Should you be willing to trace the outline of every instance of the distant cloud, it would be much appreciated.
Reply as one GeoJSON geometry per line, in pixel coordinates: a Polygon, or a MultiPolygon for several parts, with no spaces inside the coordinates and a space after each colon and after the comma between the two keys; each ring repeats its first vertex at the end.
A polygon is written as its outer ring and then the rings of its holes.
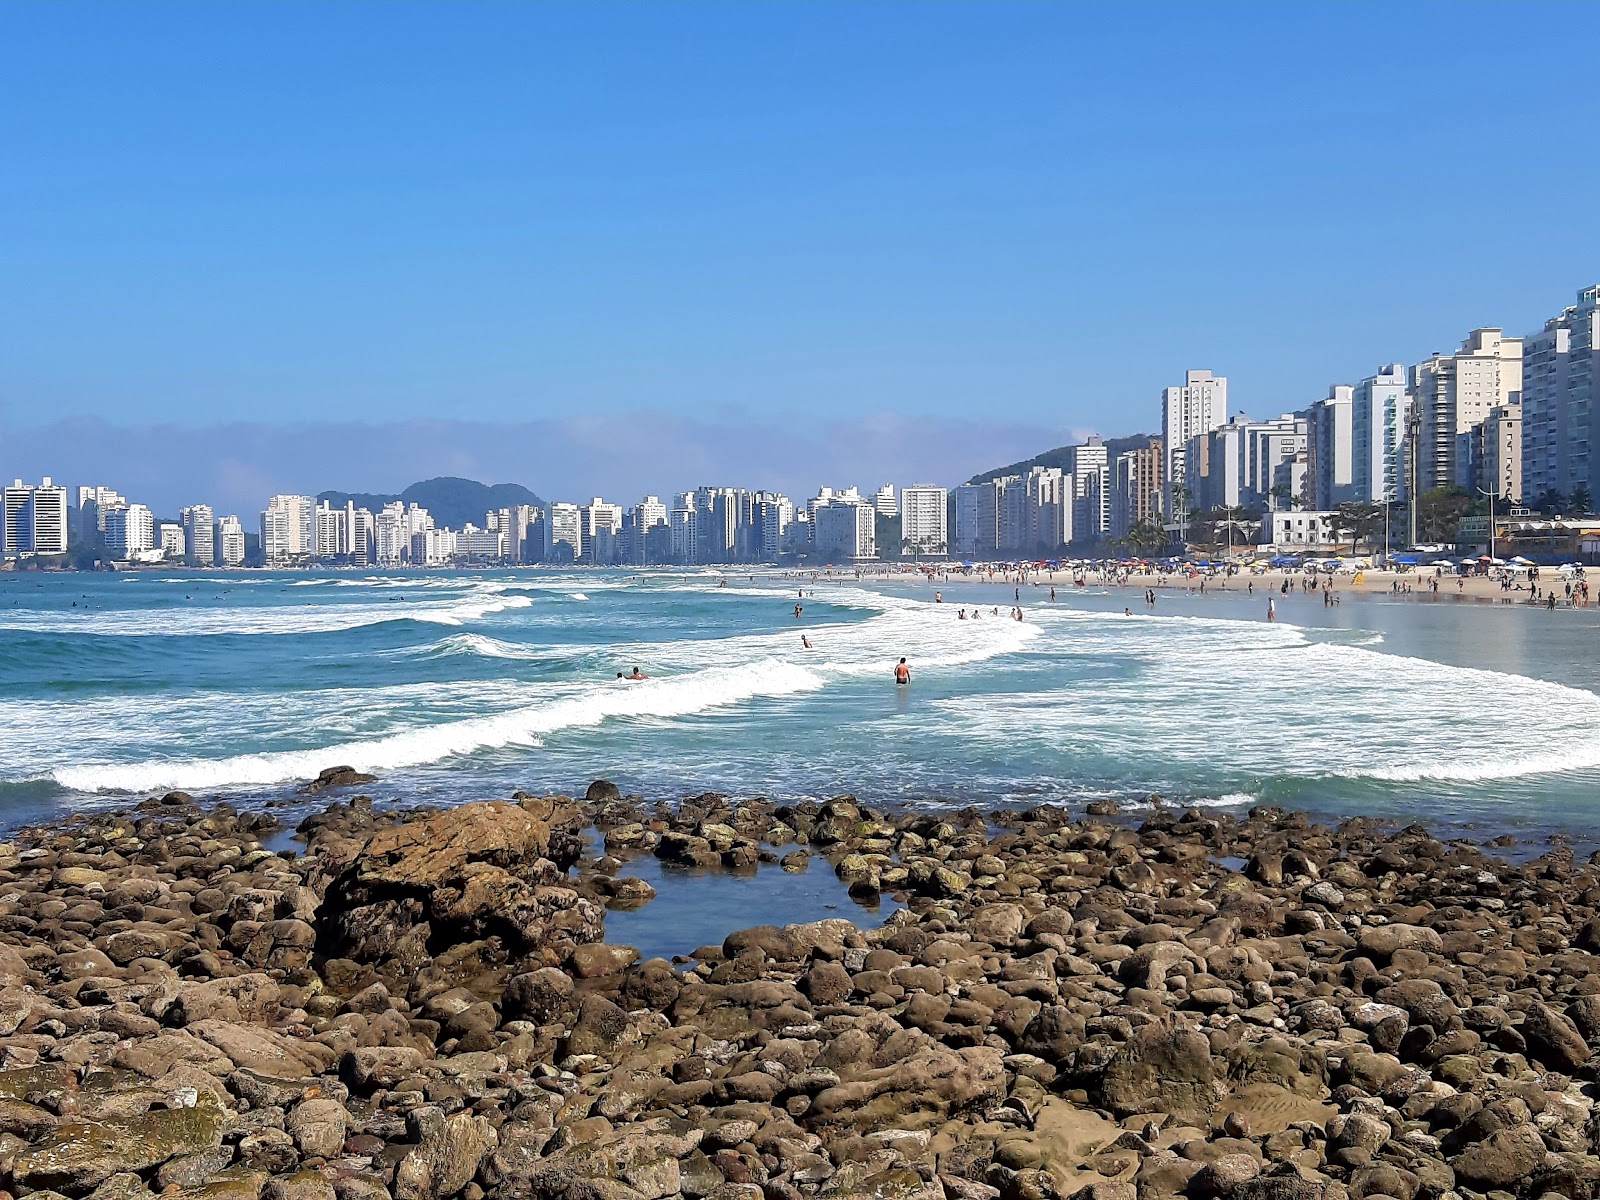
{"type": "Polygon", "coordinates": [[[71,419],[48,425],[0,430],[0,472],[5,478],[50,476],[69,485],[102,482],[169,515],[182,505],[204,501],[225,512],[254,513],[272,492],[397,491],[418,480],[448,473],[491,482],[521,482],[547,498],[586,499],[598,494],[627,505],[647,494],[666,495],[705,484],[782,490],[798,498],[811,496],[819,485],[871,487],[921,482],[955,485],[976,473],[1082,438],[1083,430],[983,421],[961,421],[867,412],[855,421],[811,420],[804,412],[782,413],[769,420],[726,418],[708,421],[652,411],[508,424],[445,420],[390,423],[331,422],[278,426],[247,422],[203,427],[171,425],[115,426],[96,419],[71,419]]]}

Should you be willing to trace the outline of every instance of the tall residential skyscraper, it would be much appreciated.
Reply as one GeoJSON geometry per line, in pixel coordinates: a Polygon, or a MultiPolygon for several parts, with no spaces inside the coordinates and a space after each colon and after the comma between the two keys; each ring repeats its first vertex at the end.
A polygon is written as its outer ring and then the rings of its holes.
{"type": "Polygon", "coordinates": [[[1414,469],[1420,493],[1452,485],[1457,481],[1459,437],[1481,423],[1492,408],[1520,402],[1522,387],[1522,339],[1505,336],[1500,328],[1482,328],[1472,331],[1454,355],[1436,354],[1412,368],[1411,376],[1417,444],[1413,447],[1414,469]]]}
{"type": "Polygon", "coordinates": [[[134,503],[109,509],[106,514],[106,543],[108,552],[120,561],[134,561],[156,547],[156,525],[151,510],[143,504],[134,503]]]}
{"type": "Polygon", "coordinates": [[[246,556],[246,538],[240,519],[235,515],[226,515],[219,521],[217,529],[217,550],[221,565],[228,567],[238,567],[244,564],[246,556]]]}
{"type": "Polygon", "coordinates": [[[582,545],[580,509],[576,504],[565,502],[550,502],[545,509],[545,561],[559,563],[576,561],[580,556],[582,545]]]}
{"type": "Polygon", "coordinates": [[[190,566],[209,567],[216,565],[214,525],[214,514],[210,506],[202,504],[183,508],[179,513],[185,536],[186,548],[186,560],[190,566]]]}
{"type": "Polygon", "coordinates": [[[1113,468],[1111,527],[1108,532],[1112,538],[1123,538],[1138,524],[1159,524],[1161,518],[1162,484],[1165,455],[1161,439],[1151,439],[1146,446],[1118,455],[1113,468]]]}
{"type": "Polygon", "coordinates": [[[834,499],[819,507],[816,512],[816,554],[826,562],[858,561],[875,558],[877,553],[875,535],[877,508],[871,501],[834,499]]]}
{"type": "Polygon", "coordinates": [[[0,551],[9,556],[65,554],[68,541],[68,493],[65,487],[56,484],[46,475],[38,486],[24,484],[20,479],[0,490],[0,551]]]}
{"type": "Polygon", "coordinates": [[[1163,486],[1163,510],[1170,518],[1176,511],[1173,501],[1174,490],[1186,486],[1185,458],[1190,440],[1223,424],[1228,418],[1228,380],[1205,370],[1187,371],[1184,385],[1165,388],[1162,397],[1164,443],[1166,456],[1163,486]]]}
{"type": "Polygon", "coordinates": [[[1327,511],[1354,500],[1353,387],[1337,385],[1329,389],[1329,395],[1306,409],[1308,478],[1311,490],[1308,507],[1321,511],[1327,511]]]}
{"type": "Polygon", "coordinates": [[[1589,491],[1591,507],[1600,497],[1600,283],[1578,292],[1577,303],[1546,322],[1542,330],[1524,338],[1522,407],[1522,492],[1525,503],[1540,504],[1559,496],[1564,506],[1570,506],[1572,494],[1581,488],[1589,491]]]}
{"type": "Polygon", "coordinates": [[[1082,444],[1074,447],[1072,471],[1076,505],[1075,533],[1078,538],[1088,540],[1104,536],[1109,532],[1112,501],[1108,449],[1101,438],[1092,435],[1082,444]]]}
{"type": "Polygon", "coordinates": [[[271,566],[295,559],[314,556],[317,552],[315,510],[314,501],[308,495],[273,495],[261,515],[261,549],[266,562],[271,566]]]}
{"type": "Polygon", "coordinates": [[[126,498],[109,487],[80,485],[77,489],[78,528],[80,537],[90,540],[105,533],[104,513],[108,508],[127,504],[126,498]]]}
{"type": "Polygon", "coordinates": [[[952,539],[952,553],[963,558],[983,558],[994,554],[999,548],[999,495],[1011,477],[1003,477],[978,483],[963,485],[955,490],[954,514],[955,526],[952,539]]]}
{"type": "Polygon", "coordinates": [[[1493,408],[1482,424],[1482,457],[1480,477],[1476,485],[1494,494],[1498,499],[1518,503],[1523,501],[1522,461],[1523,415],[1519,405],[1506,405],[1493,408]]]}
{"type": "Polygon", "coordinates": [[[948,534],[948,491],[944,488],[929,484],[913,484],[903,488],[900,497],[901,536],[903,548],[915,555],[944,554],[950,549],[948,534]]]}
{"type": "Polygon", "coordinates": [[[1394,363],[1383,366],[1355,386],[1352,401],[1352,485],[1355,501],[1366,503],[1397,502],[1406,498],[1406,460],[1410,451],[1408,440],[1411,415],[1411,400],[1403,364],[1394,363]]]}

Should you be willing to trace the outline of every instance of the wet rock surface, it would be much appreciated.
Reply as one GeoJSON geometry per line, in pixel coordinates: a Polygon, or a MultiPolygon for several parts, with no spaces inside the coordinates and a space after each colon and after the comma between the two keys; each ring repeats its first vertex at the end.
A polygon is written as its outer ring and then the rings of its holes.
{"type": "Polygon", "coordinates": [[[1271,808],[1240,816],[1159,810],[1137,826],[1111,809],[1077,821],[1064,811],[891,813],[847,799],[785,807],[705,795],[672,807],[647,805],[600,781],[581,799],[521,796],[451,809],[378,812],[360,796],[305,818],[298,858],[264,850],[276,819],[174,795],[0,842],[0,1193],[19,1197],[413,1200],[430,1197],[640,1200],[882,1196],[939,1200],[1210,1198],[1225,1200],[1493,1200],[1600,1195],[1593,1041],[1600,1033],[1600,868],[1561,848],[1514,865],[1469,845],[1357,820],[1332,829],[1271,808]],[[844,919],[738,929],[676,964],[604,942],[605,907],[671,903],[627,883],[626,862],[644,855],[699,871],[833,870],[854,895],[905,901],[879,928],[844,919]]]}

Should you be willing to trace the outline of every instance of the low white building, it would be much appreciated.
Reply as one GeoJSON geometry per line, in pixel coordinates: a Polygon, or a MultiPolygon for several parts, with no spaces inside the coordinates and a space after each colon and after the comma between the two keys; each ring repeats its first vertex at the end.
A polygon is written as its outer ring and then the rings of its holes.
{"type": "Polygon", "coordinates": [[[1333,511],[1311,510],[1271,511],[1264,514],[1262,519],[1260,541],[1262,545],[1285,550],[1325,549],[1331,551],[1339,544],[1338,537],[1346,535],[1334,525],[1338,514],[1333,511]]]}

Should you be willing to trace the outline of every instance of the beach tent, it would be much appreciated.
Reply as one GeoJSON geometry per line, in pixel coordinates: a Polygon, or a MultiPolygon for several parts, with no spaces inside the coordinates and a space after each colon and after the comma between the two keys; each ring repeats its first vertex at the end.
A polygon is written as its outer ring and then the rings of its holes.
{"type": "Polygon", "coordinates": [[[1392,557],[1390,561],[1395,564],[1411,566],[1420,565],[1421,560],[1420,556],[1412,555],[1392,557]]]}
{"type": "Polygon", "coordinates": [[[1534,565],[1531,561],[1520,555],[1507,560],[1510,565],[1529,566],[1534,565]]]}

